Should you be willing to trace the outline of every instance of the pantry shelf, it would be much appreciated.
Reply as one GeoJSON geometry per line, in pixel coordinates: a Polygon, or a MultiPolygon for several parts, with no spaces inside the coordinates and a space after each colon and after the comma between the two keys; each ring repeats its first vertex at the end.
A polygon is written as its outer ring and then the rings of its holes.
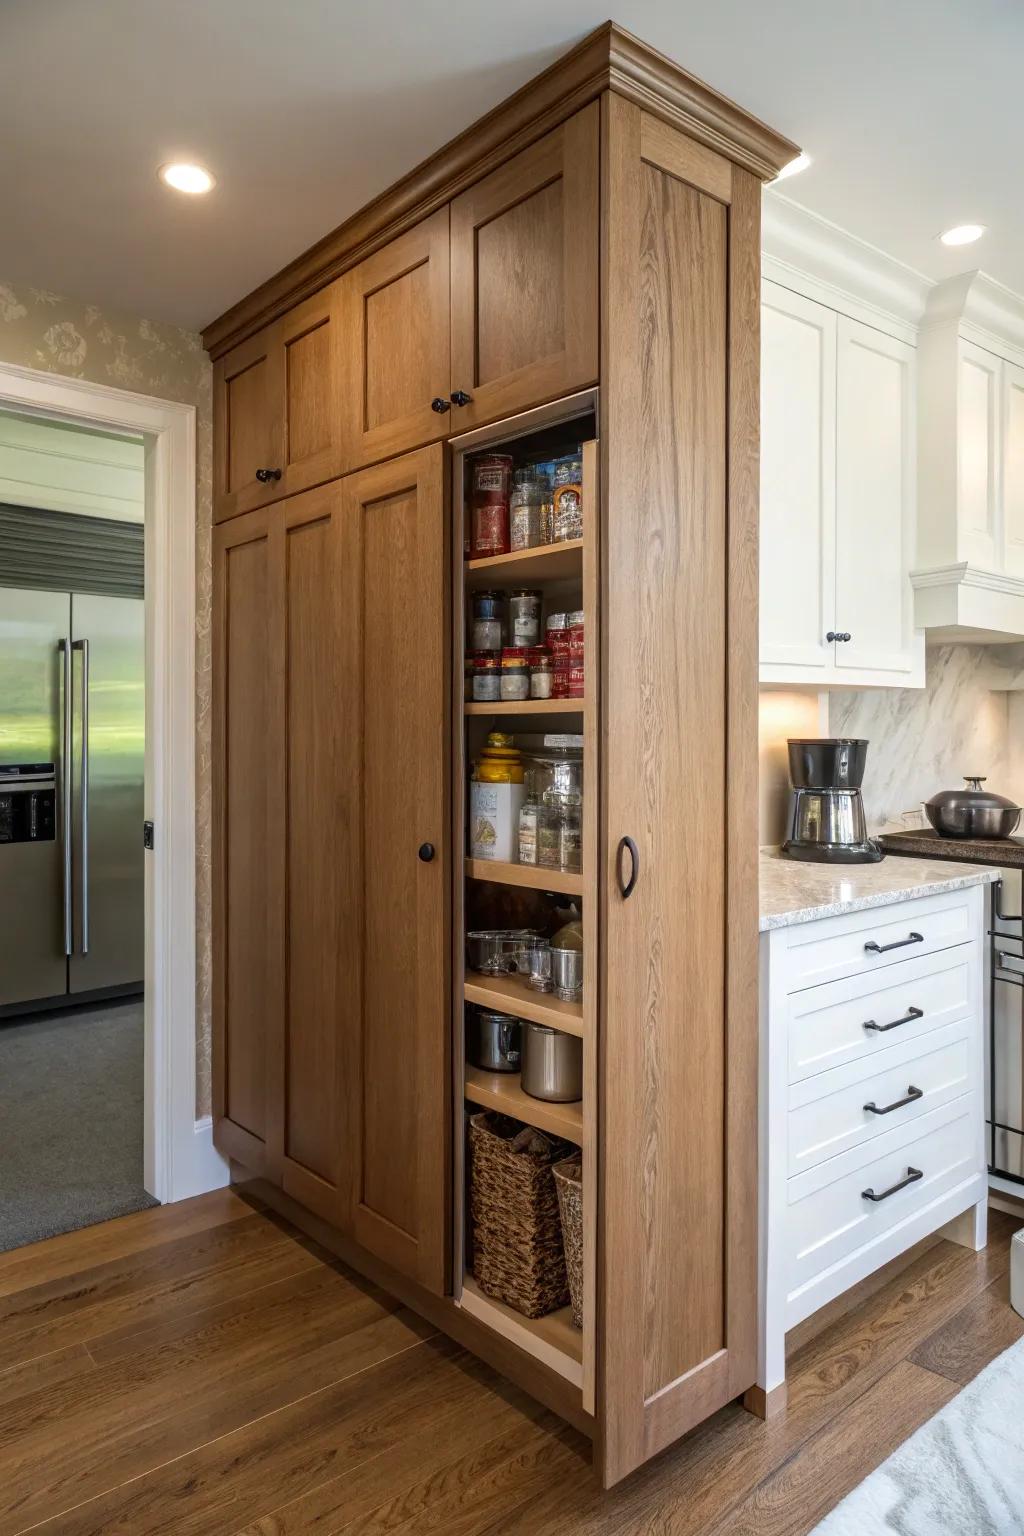
{"type": "Polygon", "coordinates": [[[485,1295],[468,1272],[463,1279],[461,1303],[463,1309],[578,1386],[582,1383],[583,1334],[572,1324],[570,1308],[566,1307],[538,1319],[529,1319],[504,1304],[485,1295]]]}
{"type": "Polygon", "coordinates": [[[467,702],[464,706],[465,715],[484,716],[500,716],[515,715],[520,716],[543,715],[583,714],[585,710],[585,701],[580,698],[560,699],[489,702],[467,702]]]}
{"type": "Polygon", "coordinates": [[[465,870],[467,878],[562,894],[582,896],[584,888],[582,873],[567,873],[534,865],[528,865],[491,860],[467,858],[465,862],[465,870]]]}
{"type": "Polygon", "coordinates": [[[507,554],[469,560],[465,566],[465,583],[467,591],[486,588],[496,581],[507,583],[567,580],[580,577],[582,568],[582,553],[584,542],[582,538],[557,544],[540,546],[507,554]]]}
{"type": "Polygon", "coordinates": [[[520,976],[493,977],[469,975],[464,983],[464,998],[469,1002],[490,1010],[501,1012],[532,1021],[583,1038],[583,1004],[562,1001],[548,994],[539,993],[526,985],[520,976]]]}
{"type": "Polygon", "coordinates": [[[578,1146],[583,1146],[583,1125],[582,1100],[571,1103],[553,1103],[535,1098],[522,1091],[519,1074],[494,1073],[466,1064],[463,1096],[473,1103],[520,1120],[552,1135],[564,1138],[578,1146]]]}

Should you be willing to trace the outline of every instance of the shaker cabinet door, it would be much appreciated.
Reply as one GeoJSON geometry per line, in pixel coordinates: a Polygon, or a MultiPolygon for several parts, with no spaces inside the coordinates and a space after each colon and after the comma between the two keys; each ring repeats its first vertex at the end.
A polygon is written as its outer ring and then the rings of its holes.
{"type": "Polygon", "coordinates": [[[1024,577],[1024,367],[1005,361],[1003,367],[1003,570],[1011,576],[1024,577]]]}
{"type": "Polygon", "coordinates": [[[394,456],[446,436],[451,429],[449,290],[449,210],[446,206],[351,269],[339,280],[341,452],[342,472],[394,456]]]}
{"type": "Polygon", "coordinates": [[[268,477],[281,462],[283,453],[283,425],[280,407],[280,380],[281,362],[278,325],[271,324],[216,361],[213,372],[215,461],[214,468],[214,520],[221,521],[256,508],[277,497],[276,483],[268,477]]]}
{"type": "Polygon", "coordinates": [[[448,789],[448,699],[445,613],[446,533],[443,448],[440,444],[346,477],[340,484],[344,561],[338,579],[340,665],[331,701],[339,735],[338,770],[341,804],[334,855],[344,872],[344,893],[332,941],[340,958],[351,1137],[352,1235],[361,1246],[439,1295],[445,1290],[450,1246],[448,1231],[450,1076],[448,789]],[[433,846],[432,859],[419,856],[423,845],[433,846]]]}
{"type": "Polygon", "coordinates": [[[451,203],[451,345],[452,433],[497,419],[594,384],[598,371],[598,226],[599,106],[594,102],[459,196],[451,203]]]}

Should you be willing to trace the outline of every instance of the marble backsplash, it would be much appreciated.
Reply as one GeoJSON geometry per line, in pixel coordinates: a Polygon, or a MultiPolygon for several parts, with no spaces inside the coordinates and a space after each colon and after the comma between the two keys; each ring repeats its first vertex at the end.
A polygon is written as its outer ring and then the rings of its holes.
{"type": "Polygon", "coordinates": [[[966,774],[985,775],[991,789],[1018,799],[1024,791],[1024,719],[1019,694],[989,688],[995,648],[958,644],[929,648],[927,655],[927,684],[924,690],[877,689],[858,692],[832,692],[828,703],[829,734],[867,738],[870,744],[863,790],[869,829],[875,832],[888,824],[901,825],[906,814],[920,813],[920,803],[941,789],[959,787],[966,774]]]}

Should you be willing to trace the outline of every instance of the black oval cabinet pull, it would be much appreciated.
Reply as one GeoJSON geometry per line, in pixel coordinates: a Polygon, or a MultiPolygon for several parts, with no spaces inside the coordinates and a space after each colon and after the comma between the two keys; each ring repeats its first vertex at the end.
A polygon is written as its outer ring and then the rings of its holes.
{"type": "Polygon", "coordinates": [[[878,1106],[872,1101],[863,1106],[865,1111],[878,1116],[886,1115],[924,1097],[923,1091],[910,1084],[905,1097],[883,1107],[878,1106]]]}
{"type": "Polygon", "coordinates": [[[426,842],[420,845],[418,852],[418,856],[421,861],[428,863],[432,861],[435,855],[435,848],[433,844],[426,842]]]}
{"type": "Polygon", "coordinates": [[[639,856],[636,844],[630,836],[625,836],[620,839],[617,858],[617,872],[621,894],[624,900],[629,898],[636,886],[639,873],[639,856]],[[623,854],[628,851],[630,857],[631,865],[628,879],[623,882],[623,854]]]}
{"type": "Polygon", "coordinates": [[[843,632],[829,631],[826,635],[826,639],[828,643],[837,642],[849,642],[852,638],[850,632],[843,632]]]}
{"type": "Polygon", "coordinates": [[[438,414],[442,414],[448,412],[451,407],[451,402],[443,397],[435,397],[431,402],[431,409],[438,414]]]}
{"type": "Polygon", "coordinates": [[[282,471],[278,468],[258,468],[255,472],[255,477],[257,481],[264,484],[279,481],[282,476],[282,471]]]}
{"type": "Polygon", "coordinates": [[[907,1175],[900,1181],[880,1193],[876,1193],[872,1187],[862,1191],[862,1198],[876,1203],[884,1200],[908,1186],[921,1180],[924,1176],[922,1171],[909,1166],[907,1175]]]}
{"type": "Polygon", "coordinates": [[[884,945],[880,945],[875,941],[870,941],[864,944],[865,952],[881,954],[924,941],[924,936],[915,931],[911,931],[909,935],[905,940],[897,941],[884,945]]]}
{"type": "Polygon", "coordinates": [[[471,402],[472,396],[463,390],[457,389],[452,394],[450,398],[452,404],[462,407],[471,402]]]}
{"type": "Polygon", "coordinates": [[[873,1020],[864,1021],[863,1027],[867,1030],[877,1032],[886,1032],[923,1017],[925,1013],[921,1009],[911,1006],[905,1015],[887,1024],[881,1025],[873,1020]]]}

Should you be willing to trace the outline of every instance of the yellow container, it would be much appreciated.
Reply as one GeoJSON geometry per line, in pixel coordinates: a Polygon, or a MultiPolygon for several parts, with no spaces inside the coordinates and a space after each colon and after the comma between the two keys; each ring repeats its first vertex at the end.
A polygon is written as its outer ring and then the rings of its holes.
{"type": "Polygon", "coordinates": [[[513,746],[514,736],[498,731],[490,733],[475,766],[475,780],[480,783],[503,783],[522,784],[524,780],[524,771],[521,752],[513,746]]]}

